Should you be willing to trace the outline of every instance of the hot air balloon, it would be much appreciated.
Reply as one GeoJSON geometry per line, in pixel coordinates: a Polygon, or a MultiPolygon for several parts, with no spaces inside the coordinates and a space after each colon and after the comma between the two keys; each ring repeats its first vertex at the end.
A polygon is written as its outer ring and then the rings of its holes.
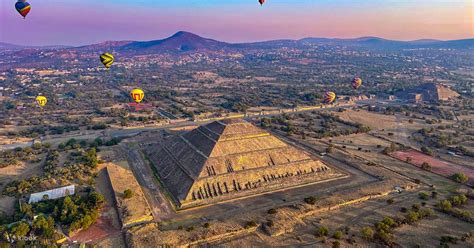
{"type": "Polygon", "coordinates": [[[136,88],[132,90],[130,94],[132,99],[137,103],[139,103],[143,100],[144,96],[144,94],[143,90],[139,88],[136,88]]]}
{"type": "Polygon", "coordinates": [[[353,79],[351,85],[352,83],[352,87],[355,89],[358,89],[362,84],[362,79],[357,77],[353,79]]]}
{"type": "Polygon", "coordinates": [[[324,102],[328,104],[333,103],[336,98],[336,94],[333,92],[329,91],[325,93],[324,98],[324,102]]]}
{"type": "Polygon", "coordinates": [[[259,2],[262,6],[265,2],[265,0],[259,0],[259,2]]]}
{"type": "Polygon", "coordinates": [[[105,53],[103,53],[100,57],[100,59],[102,63],[106,68],[110,68],[112,65],[114,61],[114,56],[111,54],[107,52],[105,53]]]}
{"type": "Polygon", "coordinates": [[[31,5],[25,0],[18,0],[15,5],[16,10],[24,17],[22,18],[26,18],[27,14],[29,13],[31,9],[31,5]]]}
{"type": "Polygon", "coordinates": [[[41,107],[44,107],[45,106],[47,102],[47,98],[45,96],[39,95],[41,96],[37,96],[36,99],[37,104],[41,107]]]}

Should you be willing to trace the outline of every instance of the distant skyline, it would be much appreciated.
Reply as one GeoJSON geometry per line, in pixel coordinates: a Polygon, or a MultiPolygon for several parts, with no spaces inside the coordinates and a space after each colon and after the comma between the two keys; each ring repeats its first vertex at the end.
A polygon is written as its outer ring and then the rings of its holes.
{"type": "Polygon", "coordinates": [[[31,11],[25,20],[16,12],[14,5],[16,0],[0,0],[0,42],[4,42],[22,45],[83,45],[103,42],[109,40],[152,40],[165,38],[181,30],[192,32],[202,36],[228,42],[247,42],[289,38],[298,39],[307,37],[352,38],[367,36],[373,36],[398,40],[435,39],[445,40],[474,38],[474,0],[402,0],[396,1],[386,0],[266,0],[265,6],[260,6],[257,0],[175,0],[171,1],[135,0],[27,0],[32,6],[31,11]]]}

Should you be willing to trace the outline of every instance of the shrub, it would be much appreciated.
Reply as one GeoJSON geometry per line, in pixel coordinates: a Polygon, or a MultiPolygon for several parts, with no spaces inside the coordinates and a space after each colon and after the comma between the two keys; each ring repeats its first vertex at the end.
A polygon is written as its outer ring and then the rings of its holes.
{"type": "Polygon", "coordinates": [[[429,194],[425,192],[420,192],[419,194],[419,198],[423,200],[428,200],[429,198],[429,194]]]}
{"type": "Polygon", "coordinates": [[[335,145],[331,144],[326,148],[326,152],[328,153],[332,153],[334,148],[334,146],[335,145]]]}
{"type": "Polygon", "coordinates": [[[257,222],[252,220],[253,221],[249,221],[245,224],[245,228],[248,229],[252,227],[254,227],[258,226],[257,222]]]}
{"type": "Polygon", "coordinates": [[[274,221],[272,220],[268,220],[267,225],[269,227],[275,226],[274,225],[274,221]]]}
{"type": "Polygon", "coordinates": [[[406,219],[407,223],[411,224],[415,222],[419,219],[420,216],[419,216],[418,212],[413,211],[409,211],[407,215],[405,217],[405,221],[406,219]]]}
{"type": "Polygon", "coordinates": [[[440,240],[441,243],[449,243],[456,244],[458,240],[458,238],[451,236],[442,236],[440,240]]]}
{"type": "Polygon", "coordinates": [[[123,193],[123,197],[126,199],[132,198],[133,196],[133,191],[129,189],[126,189],[123,193]]]}
{"type": "Polygon", "coordinates": [[[336,239],[341,239],[343,235],[342,231],[337,231],[333,234],[333,238],[336,239]]]}
{"type": "Polygon", "coordinates": [[[394,199],[392,198],[390,199],[388,199],[387,202],[389,204],[393,204],[394,203],[394,199]]]}
{"type": "Polygon", "coordinates": [[[207,222],[203,224],[204,229],[205,228],[209,228],[210,227],[210,223],[207,222]]]}
{"type": "Polygon", "coordinates": [[[312,196],[304,198],[304,202],[308,204],[312,205],[316,204],[317,198],[312,196]]]}
{"type": "Polygon", "coordinates": [[[396,223],[393,219],[389,217],[385,217],[382,222],[385,224],[390,227],[394,227],[396,224],[396,223]]]}
{"type": "Polygon", "coordinates": [[[277,210],[273,208],[270,209],[266,212],[269,214],[276,214],[277,212],[277,210]]]}
{"type": "Polygon", "coordinates": [[[423,162],[421,165],[421,169],[428,171],[431,171],[432,168],[430,164],[426,162],[423,162]]]}
{"type": "Polygon", "coordinates": [[[454,173],[456,174],[452,175],[452,179],[457,182],[460,183],[466,183],[469,179],[464,173],[460,172],[458,173],[454,173]]]}
{"type": "Polygon", "coordinates": [[[194,227],[192,226],[190,226],[186,228],[186,231],[190,232],[194,230],[194,227]]]}
{"type": "Polygon", "coordinates": [[[421,147],[421,151],[425,154],[432,156],[433,154],[433,152],[429,147],[423,146],[421,147]]]}
{"type": "Polygon", "coordinates": [[[327,236],[329,233],[329,229],[326,227],[323,226],[319,227],[316,233],[316,236],[323,237],[323,236],[327,236]]]}
{"type": "Polygon", "coordinates": [[[341,245],[340,241],[336,240],[337,241],[333,241],[332,246],[332,248],[337,248],[341,247],[341,245]]]}
{"type": "Polygon", "coordinates": [[[372,228],[368,227],[364,227],[361,231],[362,236],[365,240],[369,240],[373,239],[374,234],[374,230],[372,228]]]}
{"type": "Polygon", "coordinates": [[[440,201],[438,205],[441,210],[445,212],[447,212],[451,210],[452,209],[452,205],[450,201],[446,200],[441,200],[443,201],[440,201]]]}

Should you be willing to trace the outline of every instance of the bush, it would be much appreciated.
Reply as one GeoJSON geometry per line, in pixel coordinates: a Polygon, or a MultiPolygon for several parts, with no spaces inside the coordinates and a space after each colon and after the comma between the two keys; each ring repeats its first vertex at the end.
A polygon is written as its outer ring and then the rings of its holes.
{"type": "Polygon", "coordinates": [[[452,175],[452,179],[457,182],[460,183],[466,183],[469,179],[464,173],[460,172],[458,173],[454,173],[456,174],[452,175]]]}
{"type": "Polygon", "coordinates": [[[423,162],[421,165],[421,169],[428,171],[431,171],[432,168],[430,164],[426,162],[423,162]]]}
{"type": "Polygon", "coordinates": [[[392,199],[388,199],[387,202],[389,204],[393,204],[394,203],[394,199],[390,198],[392,199]]]}
{"type": "Polygon", "coordinates": [[[369,240],[373,239],[374,234],[374,230],[372,228],[368,227],[364,227],[361,232],[362,236],[365,240],[369,240]]]}
{"type": "Polygon", "coordinates": [[[341,247],[341,245],[340,241],[336,240],[337,241],[333,241],[332,246],[332,248],[337,248],[341,247]]]}
{"type": "Polygon", "coordinates": [[[133,197],[133,191],[129,189],[126,189],[123,193],[123,195],[124,199],[128,199],[133,197]]]}
{"type": "Polygon", "coordinates": [[[343,235],[344,234],[340,231],[336,231],[333,235],[333,238],[336,239],[341,239],[343,235]]]}
{"type": "Polygon", "coordinates": [[[429,198],[429,194],[425,192],[420,192],[419,194],[419,198],[423,200],[428,200],[429,198]]]}
{"type": "Polygon", "coordinates": [[[382,222],[385,224],[390,227],[394,227],[396,224],[396,223],[393,219],[389,217],[385,217],[382,222]]]}
{"type": "Polygon", "coordinates": [[[207,222],[203,224],[204,229],[205,228],[209,228],[210,227],[210,223],[207,222]]]}
{"type": "Polygon", "coordinates": [[[326,152],[328,153],[332,153],[334,148],[334,146],[335,145],[331,144],[326,148],[326,152]]]}
{"type": "Polygon", "coordinates": [[[269,214],[276,214],[277,212],[277,210],[273,208],[270,209],[266,212],[269,214]]]}
{"type": "Polygon", "coordinates": [[[419,216],[418,212],[413,211],[409,211],[407,215],[405,217],[405,221],[406,219],[407,223],[411,224],[415,222],[419,219],[420,216],[419,216]]]}
{"type": "Polygon", "coordinates": [[[306,198],[304,198],[304,202],[311,205],[315,205],[317,200],[317,198],[312,196],[306,198]]]}
{"type": "Polygon", "coordinates": [[[250,229],[249,228],[258,226],[257,222],[252,220],[253,221],[248,221],[245,226],[246,229],[250,229]]]}
{"type": "Polygon", "coordinates": [[[458,242],[458,238],[451,236],[442,236],[440,240],[441,243],[449,243],[456,244],[458,242]]]}
{"type": "Polygon", "coordinates": [[[422,145],[421,150],[424,154],[432,156],[433,154],[432,148],[431,150],[429,147],[423,146],[422,145]]]}
{"type": "Polygon", "coordinates": [[[267,225],[269,227],[275,226],[274,225],[274,221],[272,220],[268,220],[267,225]]]}
{"type": "Polygon", "coordinates": [[[329,229],[326,227],[322,226],[318,228],[316,232],[316,236],[320,237],[327,236],[329,233],[329,229]]]}
{"type": "Polygon", "coordinates": [[[452,205],[450,201],[446,200],[441,200],[443,201],[440,201],[438,205],[441,210],[445,212],[447,212],[451,210],[452,209],[452,205]]]}

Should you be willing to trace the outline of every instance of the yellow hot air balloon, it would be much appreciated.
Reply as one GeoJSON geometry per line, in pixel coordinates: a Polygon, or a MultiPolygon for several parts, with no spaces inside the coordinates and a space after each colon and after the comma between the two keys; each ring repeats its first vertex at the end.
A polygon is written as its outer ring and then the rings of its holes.
{"type": "Polygon", "coordinates": [[[139,88],[136,88],[132,90],[130,94],[132,99],[137,103],[139,103],[143,100],[144,96],[144,92],[143,90],[139,88]]]}
{"type": "Polygon", "coordinates": [[[351,84],[354,89],[358,89],[362,84],[362,79],[357,77],[353,79],[351,83],[351,84]]]}
{"type": "Polygon", "coordinates": [[[41,107],[44,107],[45,106],[47,102],[47,98],[45,96],[39,95],[41,96],[37,96],[36,99],[37,104],[41,107]]]}
{"type": "Polygon", "coordinates": [[[100,57],[100,59],[102,63],[106,68],[110,68],[114,62],[114,56],[111,54],[107,52],[105,53],[103,53],[100,57]]]}
{"type": "Polygon", "coordinates": [[[336,98],[336,94],[333,92],[329,91],[325,93],[324,98],[324,102],[328,104],[333,103],[336,98]]]}

